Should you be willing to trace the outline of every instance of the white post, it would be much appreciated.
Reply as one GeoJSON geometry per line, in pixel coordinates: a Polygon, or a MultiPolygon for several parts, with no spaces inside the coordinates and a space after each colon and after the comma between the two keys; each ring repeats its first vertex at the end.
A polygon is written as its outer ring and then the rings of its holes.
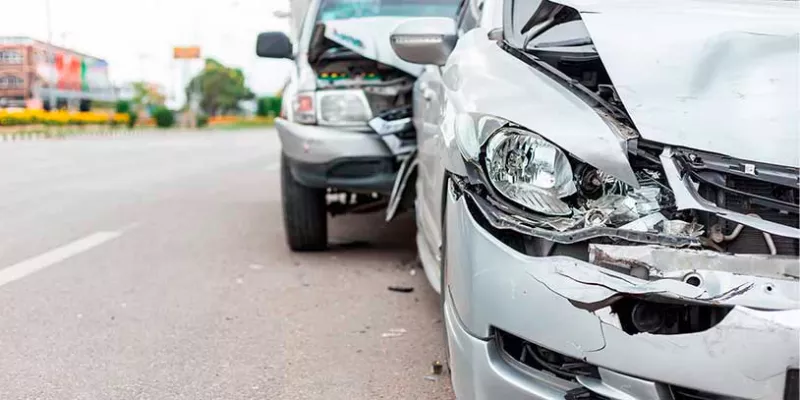
{"type": "MultiPolygon", "coordinates": [[[[46,13],[48,37],[47,41],[50,48],[48,50],[48,54],[53,52],[52,35],[52,24],[51,11],[50,0],[45,0],[46,13]]],[[[55,88],[54,86],[57,86],[57,71],[54,77],[56,81],[49,85],[49,98],[50,110],[52,111],[56,109],[55,88]]],[[[46,60],[49,64],[50,59],[46,56],[46,60]]]]}
{"type": "Polygon", "coordinates": [[[183,90],[186,95],[186,100],[185,98],[187,109],[184,115],[184,122],[186,127],[190,128],[193,126],[192,119],[191,105],[192,97],[193,93],[189,87],[190,80],[191,80],[190,76],[189,63],[190,59],[187,58],[182,60],[182,74],[183,90]]]}

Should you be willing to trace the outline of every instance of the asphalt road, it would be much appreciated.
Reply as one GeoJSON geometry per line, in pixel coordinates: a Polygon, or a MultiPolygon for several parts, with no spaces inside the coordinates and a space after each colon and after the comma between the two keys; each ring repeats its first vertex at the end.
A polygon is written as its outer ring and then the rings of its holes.
{"type": "Polygon", "coordinates": [[[331,223],[331,239],[337,243],[368,242],[360,246],[339,246],[323,254],[293,254],[284,246],[278,173],[279,143],[272,129],[235,132],[161,133],[0,143],[0,399],[452,399],[446,379],[428,380],[432,362],[443,358],[441,322],[437,295],[428,287],[423,273],[409,274],[415,259],[413,221],[406,215],[393,225],[383,225],[381,215],[336,217],[331,223]],[[386,291],[389,284],[415,286],[415,292],[407,294],[386,291]],[[381,337],[393,328],[406,330],[400,337],[381,337]]]}

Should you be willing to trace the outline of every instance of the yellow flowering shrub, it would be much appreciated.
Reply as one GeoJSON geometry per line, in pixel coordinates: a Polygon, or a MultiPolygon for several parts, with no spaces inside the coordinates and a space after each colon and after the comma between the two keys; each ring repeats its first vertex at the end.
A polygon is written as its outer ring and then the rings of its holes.
{"type": "Polygon", "coordinates": [[[99,112],[73,112],[60,110],[56,111],[32,110],[25,109],[13,110],[0,109],[0,126],[7,126],[30,125],[34,124],[62,126],[63,125],[123,125],[129,123],[129,114],[119,113],[114,114],[99,112]]]}
{"type": "Polygon", "coordinates": [[[275,118],[269,117],[263,117],[257,116],[253,117],[231,116],[215,116],[209,118],[208,124],[212,126],[223,125],[235,124],[240,125],[265,125],[272,124],[275,118]]]}

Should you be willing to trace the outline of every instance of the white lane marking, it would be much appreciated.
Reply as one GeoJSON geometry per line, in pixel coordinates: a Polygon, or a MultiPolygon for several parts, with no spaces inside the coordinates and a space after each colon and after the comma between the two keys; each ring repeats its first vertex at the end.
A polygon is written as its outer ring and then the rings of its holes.
{"type": "Polygon", "coordinates": [[[18,280],[46,268],[105,243],[118,237],[122,234],[122,231],[106,231],[95,233],[47,252],[23,261],[0,270],[0,287],[11,282],[18,280]]]}

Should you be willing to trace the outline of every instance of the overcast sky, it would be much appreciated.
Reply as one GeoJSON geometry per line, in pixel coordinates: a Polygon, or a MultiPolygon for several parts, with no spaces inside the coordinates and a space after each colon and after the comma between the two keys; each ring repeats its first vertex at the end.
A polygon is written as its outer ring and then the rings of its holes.
{"type": "MultiPolygon", "coordinates": [[[[105,59],[109,62],[110,75],[115,84],[143,79],[160,83],[172,93],[178,93],[181,86],[183,67],[172,59],[172,46],[201,45],[203,57],[214,57],[225,64],[242,68],[253,91],[260,94],[270,94],[280,89],[290,69],[289,61],[257,59],[254,52],[256,35],[261,31],[288,30],[288,21],[273,17],[274,10],[289,10],[289,0],[139,0],[133,1],[111,0],[50,0],[52,17],[52,39],[55,44],[105,59]]],[[[0,36],[28,36],[41,40],[48,40],[46,0],[9,1],[4,10],[13,12],[7,13],[0,24],[0,36]]],[[[198,69],[202,61],[196,61],[191,68],[198,69]]]]}

